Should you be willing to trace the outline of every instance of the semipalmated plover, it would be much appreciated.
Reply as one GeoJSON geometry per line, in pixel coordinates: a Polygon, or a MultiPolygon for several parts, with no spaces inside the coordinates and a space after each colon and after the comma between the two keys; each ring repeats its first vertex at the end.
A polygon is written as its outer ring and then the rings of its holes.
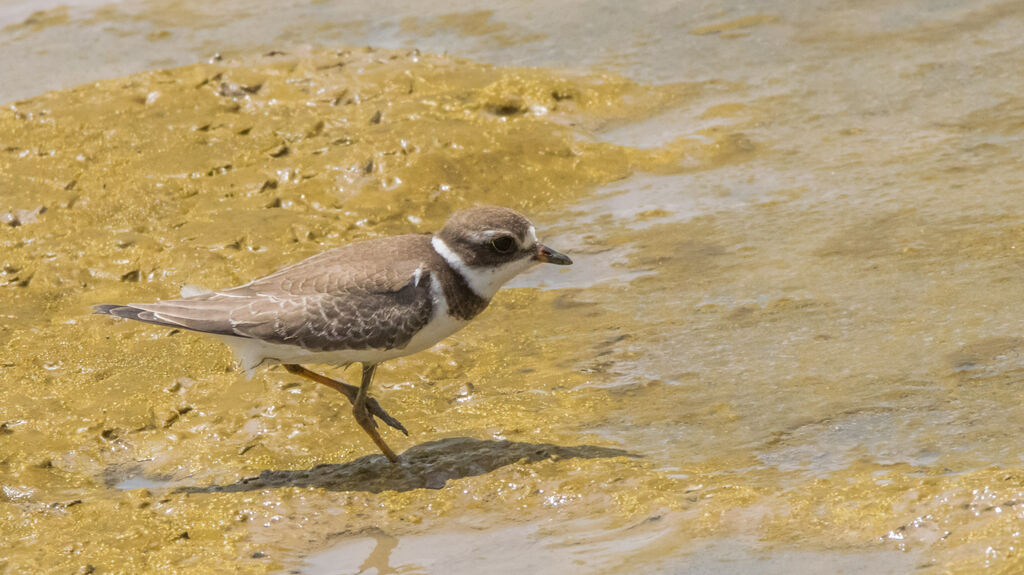
{"type": "Polygon", "coordinates": [[[376,366],[383,361],[425,350],[463,327],[485,309],[500,287],[518,274],[540,262],[569,266],[570,258],[541,244],[530,221],[515,211],[500,207],[477,207],[453,214],[438,234],[404,235],[356,242],[326,251],[242,286],[221,290],[184,293],[182,298],[151,303],[93,306],[97,313],[216,335],[234,350],[240,366],[251,379],[256,367],[281,363],[288,371],[342,392],[352,404],[354,417],[390,461],[399,460],[377,431],[374,416],[407,435],[406,429],[368,396],[376,366]],[[344,366],[354,363],[362,364],[361,386],[352,386],[311,371],[300,364],[324,364],[344,366]]]}

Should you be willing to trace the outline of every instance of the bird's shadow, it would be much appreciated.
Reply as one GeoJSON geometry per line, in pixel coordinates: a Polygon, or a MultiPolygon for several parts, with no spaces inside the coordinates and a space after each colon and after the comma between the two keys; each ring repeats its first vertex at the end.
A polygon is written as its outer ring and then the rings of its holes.
{"type": "Polygon", "coordinates": [[[585,458],[641,457],[623,450],[589,445],[565,446],[519,442],[487,440],[458,437],[423,443],[415,446],[402,453],[399,464],[392,464],[382,455],[370,455],[345,463],[320,465],[306,470],[265,470],[257,476],[244,478],[236,482],[222,485],[179,487],[176,492],[195,493],[239,492],[281,487],[315,487],[336,491],[364,491],[374,493],[385,491],[407,491],[415,489],[442,489],[449,480],[482,475],[520,461],[531,463],[546,460],[585,458]]]}

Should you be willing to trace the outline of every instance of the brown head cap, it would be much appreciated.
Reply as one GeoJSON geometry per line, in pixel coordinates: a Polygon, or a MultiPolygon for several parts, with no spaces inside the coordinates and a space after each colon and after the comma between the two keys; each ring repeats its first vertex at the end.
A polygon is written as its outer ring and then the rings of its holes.
{"type": "Polygon", "coordinates": [[[453,214],[438,235],[450,249],[456,253],[466,264],[472,267],[498,266],[520,258],[534,255],[536,251],[536,237],[530,230],[534,227],[527,218],[512,209],[495,206],[484,206],[467,209],[453,214]]]}

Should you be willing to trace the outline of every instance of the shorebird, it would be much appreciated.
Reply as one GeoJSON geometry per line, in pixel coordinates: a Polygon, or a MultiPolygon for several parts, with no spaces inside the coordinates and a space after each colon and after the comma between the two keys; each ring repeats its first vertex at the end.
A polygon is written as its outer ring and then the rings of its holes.
{"type": "Polygon", "coordinates": [[[569,266],[571,259],[539,242],[532,222],[511,209],[491,206],[468,209],[454,214],[437,234],[401,235],[357,242],[331,249],[243,285],[223,290],[183,290],[183,298],[146,303],[93,306],[96,313],[215,335],[232,348],[242,369],[250,379],[258,367],[280,364],[289,372],[337,390],[350,401],[355,419],[389,460],[397,463],[398,457],[381,438],[374,417],[408,435],[404,426],[388,414],[369,393],[375,370],[381,362],[425,350],[462,328],[485,309],[496,292],[513,277],[541,262],[569,266]],[[356,387],[309,370],[301,364],[324,364],[344,367],[354,363],[362,364],[361,385],[356,387]]]}

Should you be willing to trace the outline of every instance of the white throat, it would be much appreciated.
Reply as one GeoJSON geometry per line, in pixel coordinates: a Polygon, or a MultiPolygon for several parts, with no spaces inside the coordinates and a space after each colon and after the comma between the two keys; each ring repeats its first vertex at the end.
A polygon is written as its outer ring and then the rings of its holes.
{"type": "Polygon", "coordinates": [[[432,247],[448,264],[457,273],[463,277],[473,292],[483,299],[490,300],[503,285],[520,273],[533,266],[536,262],[529,258],[522,258],[494,268],[475,268],[468,265],[439,237],[434,236],[431,241],[432,247]]]}

